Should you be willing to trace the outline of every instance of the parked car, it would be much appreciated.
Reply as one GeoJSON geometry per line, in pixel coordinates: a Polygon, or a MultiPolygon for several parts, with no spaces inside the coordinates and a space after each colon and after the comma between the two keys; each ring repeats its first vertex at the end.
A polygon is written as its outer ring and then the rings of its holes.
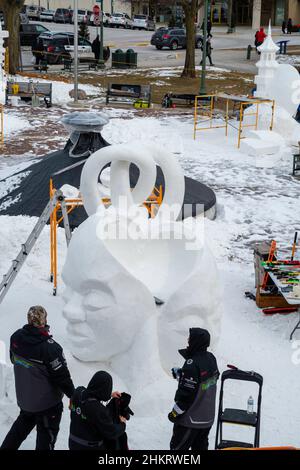
{"type": "Polygon", "coordinates": [[[41,11],[41,7],[35,5],[31,5],[26,7],[26,13],[29,19],[34,20],[39,20],[40,13],[41,11]]]}
{"type": "MultiPolygon", "coordinates": [[[[78,23],[84,23],[89,24],[90,18],[90,17],[92,14],[92,12],[88,10],[82,9],[78,9],[78,23]]],[[[72,23],[74,23],[74,13],[72,9],[72,23]]]]}
{"type": "Polygon", "coordinates": [[[117,27],[129,28],[131,29],[133,23],[131,19],[127,14],[123,13],[113,13],[109,19],[109,26],[112,27],[117,27]]]}
{"type": "Polygon", "coordinates": [[[20,15],[20,23],[27,24],[29,23],[29,19],[26,13],[22,12],[18,15],[20,15]]]}
{"type": "Polygon", "coordinates": [[[39,19],[41,20],[39,21],[43,21],[52,22],[54,20],[55,10],[49,10],[45,9],[44,11],[41,11],[39,19]]]}
{"type": "MultiPolygon", "coordinates": [[[[20,23],[27,24],[29,23],[29,20],[27,14],[23,12],[22,12],[19,14],[20,18],[20,23]]],[[[6,26],[5,21],[4,14],[1,10],[0,12],[0,21],[2,29],[5,29],[6,26]]]]}
{"type": "Polygon", "coordinates": [[[26,24],[22,23],[20,25],[20,42],[21,46],[29,46],[33,47],[35,46],[37,42],[37,38],[43,33],[49,31],[46,27],[40,24],[30,23],[26,24]]]}
{"type": "MultiPolygon", "coordinates": [[[[74,32],[68,32],[65,33],[61,32],[48,32],[40,35],[39,39],[42,40],[44,48],[47,53],[47,60],[49,64],[58,64],[63,62],[63,59],[69,59],[73,58],[74,54],[74,32]]],[[[78,58],[89,58],[94,59],[94,55],[92,51],[92,43],[84,38],[80,37],[78,39],[78,58]]],[[[104,60],[107,60],[109,57],[109,48],[104,48],[104,60]]]]}
{"type": "Polygon", "coordinates": [[[134,15],[133,20],[133,26],[132,24],[133,29],[137,29],[142,30],[142,29],[155,31],[155,23],[153,19],[146,15],[134,15]]]}
{"type": "MultiPolygon", "coordinates": [[[[179,47],[186,48],[186,30],[182,28],[161,28],[155,32],[152,36],[151,41],[151,45],[153,45],[160,50],[164,47],[166,47],[172,50],[177,50],[179,47]]],[[[201,34],[196,34],[195,41],[195,48],[201,48],[203,40],[201,34]]]]}
{"type": "Polygon", "coordinates": [[[53,21],[57,23],[71,23],[72,21],[72,14],[70,10],[65,8],[57,8],[54,15],[53,21]]]}

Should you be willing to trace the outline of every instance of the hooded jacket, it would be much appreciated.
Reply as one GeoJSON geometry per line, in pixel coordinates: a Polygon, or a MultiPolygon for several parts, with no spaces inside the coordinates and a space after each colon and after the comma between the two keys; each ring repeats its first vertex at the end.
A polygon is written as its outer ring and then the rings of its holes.
{"type": "Polygon", "coordinates": [[[18,406],[25,411],[35,413],[44,411],[54,406],[62,401],[63,394],[71,397],[74,387],[61,346],[53,340],[49,332],[49,325],[44,328],[40,328],[30,325],[26,325],[21,329],[17,330],[11,337],[10,342],[10,357],[14,367],[16,393],[18,406]]]}
{"type": "Polygon", "coordinates": [[[112,392],[112,377],[106,371],[99,371],[93,377],[89,383],[87,388],[83,387],[78,387],[75,392],[71,400],[71,413],[70,436],[70,441],[82,441],[80,448],[84,449],[84,447],[89,448],[106,449],[104,439],[111,440],[116,439],[124,433],[126,427],[124,423],[113,423],[113,419],[108,410],[101,402],[110,400],[112,392]]]}
{"type": "Polygon", "coordinates": [[[213,354],[206,351],[210,344],[210,335],[207,330],[199,328],[190,328],[189,347],[179,352],[186,360],[180,374],[179,383],[175,398],[175,404],[173,409],[177,416],[175,424],[191,428],[210,428],[213,424],[215,416],[216,386],[219,375],[216,359],[213,354]]]}

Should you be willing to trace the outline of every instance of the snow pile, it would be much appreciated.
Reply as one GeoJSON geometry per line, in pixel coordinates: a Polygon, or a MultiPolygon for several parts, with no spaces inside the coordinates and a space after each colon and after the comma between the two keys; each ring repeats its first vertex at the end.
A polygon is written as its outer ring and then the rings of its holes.
{"type": "MultiPolygon", "coordinates": [[[[52,83],[52,100],[53,104],[60,105],[65,104],[71,101],[69,94],[70,91],[74,89],[74,85],[71,83],[66,83],[62,81],[48,80],[40,78],[38,79],[33,79],[33,83],[52,83]]],[[[97,97],[105,91],[99,86],[96,86],[84,84],[80,84],[79,88],[86,92],[88,97],[97,97]]],[[[28,82],[29,79],[25,80],[23,76],[17,77],[18,81],[24,81],[28,82]]]]}
{"type": "Polygon", "coordinates": [[[12,134],[31,127],[31,125],[26,121],[18,116],[17,113],[10,113],[6,112],[4,112],[4,136],[6,137],[11,135],[12,134]]]}

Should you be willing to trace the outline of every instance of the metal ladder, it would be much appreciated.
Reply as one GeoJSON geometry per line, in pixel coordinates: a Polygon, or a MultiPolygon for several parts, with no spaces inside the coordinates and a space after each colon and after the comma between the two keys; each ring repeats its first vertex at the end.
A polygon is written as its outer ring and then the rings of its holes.
{"type": "Polygon", "coordinates": [[[61,190],[57,190],[49,201],[25,243],[21,245],[21,249],[16,258],[12,262],[12,264],[9,270],[3,277],[3,279],[0,285],[0,303],[1,303],[15,279],[39,237],[44,227],[47,223],[53,211],[56,207],[58,203],[60,204],[63,217],[67,246],[71,239],[71,233],[66,205],[64,196],[61,190]]]}

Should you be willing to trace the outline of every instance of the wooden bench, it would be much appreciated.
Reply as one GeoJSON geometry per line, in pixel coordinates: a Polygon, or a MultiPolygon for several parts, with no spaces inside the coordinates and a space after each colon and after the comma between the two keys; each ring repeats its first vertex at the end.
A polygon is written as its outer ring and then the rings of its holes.
{"type": "Polygon", "coordinates": [[[172,105],[181,106],[194,106],[195,102],[195,97],[198,95],[192,94],[178,94],[170,92],[166,94],[163,100],[163,107],[172,107],[172,105]]]}
{"type": "Polygon", "coordinates": [[[151,104],[151,85],[122,84],[118,83],[119,84],[109,84],[107,89],[106,104],[108,104],[111,102],[127,104],[133,104],[139,100],[142,100],[143,102],[148,104],[149,108],[151,104]]]}
{"type": "Polygon", "coordinates": [[[34,97],[43,99],[43,100],[47,107],[52,107],[52,83],[44,83],[38,82],[34,83],[34,82],[29,81],[27,82],[8,82],[6,89],[6,104],[8,104],[8,100],[10,96],[20,97],[21,99],[30,100],[34,97]],[[13,85],[19,86],[18,93],[13,93],[13,85]]]}

